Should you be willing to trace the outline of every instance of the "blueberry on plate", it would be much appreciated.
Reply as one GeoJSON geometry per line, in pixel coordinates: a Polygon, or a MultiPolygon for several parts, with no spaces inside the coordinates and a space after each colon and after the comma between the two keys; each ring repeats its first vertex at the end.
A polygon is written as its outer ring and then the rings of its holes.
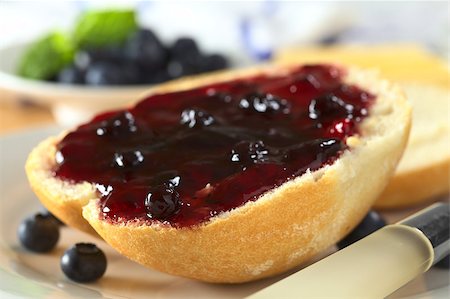
{"type": "Polygon", "coordinates": [[[105,62],[97,62],[90,65],[86,72],[85,78],[86,84],[91,85],[97,86],[102,85],[113,85],[128,84],[128,79],[124,74],[120,66],[116,64],[105,62]]]}
{"type": "Polygon", "coordinates": [[[381,228],[385,226],[386,224],[385,220],[381,216],[380,214],[374,211],[370,211],[354,230],[347,235],[344,239],[340,241],[337,245],[340,250],[363,238],[381,228]]]}
{"type": "Polygon", "coordinates": [[[442,269],[450,269],[450,255],[448,255],[445,257],[437,263],[434,266],[434,267],[442,269]]]}
{"type": "Polygon", "coordinates": [[[84,82],[84,73],[74,66],[70,66],[66,68],[62,70],[61,70],[57,76],[57,80],[59,83],[70,84],[83,84],[84,82]]]}
{"type": "Polygon", "coordinates": [[[59,229],[59,225],[55,222],[53,218],[48,215],[38,213],[34,215],[27,218],[19,225],[18,232],[18,237],[22,245],[27,249],[34,252],[48,252],[54,248],[58,241],[60,236],[59,229]]]}
{"type": "Polygon", "coordinates": [[[83,283],[92,282],[102,277],[106,270],[107,264],[106,257],[102,250],[98,248],[95,244],[87,243],[78,243],[66,250],[61,259],[61,269],[68,278],[74,281],[83,283]]]}
{"type": "Polygon", "coordinates": [[[153,32],[147,29],[141,29],[132,35],[127,41],[125,45],[124,52],[127,59],[145,67],[148,70],[157,70],[162,68],[166,65],[168,57],[168,51],[157,37],[153,32]]]}

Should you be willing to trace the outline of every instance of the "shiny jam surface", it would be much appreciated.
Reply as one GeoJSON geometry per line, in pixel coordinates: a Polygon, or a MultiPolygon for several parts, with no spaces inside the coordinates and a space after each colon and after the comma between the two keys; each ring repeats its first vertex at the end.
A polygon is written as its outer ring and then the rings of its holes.
{"type": "Polygon", "coordinates": [[[96,184],[100,198],[101,218],[114,222],[136,220],[150,222],[158,221],[176,227],[187,227],[203,223],[219,213],[233,209],[256,199],[266,192],[309,170],[316,170],[336,160],[346,147],[346,138],[359,132],[357,124],[366,117],[374,96],[359,88],[342,82],[343,70],[330,65],[308,65],[291,69],[288,73],[281,75],[260,75],[201,87],[180,92],[152,95],[131,108],[102,114],[68,134],[57,146],[55,176],[73,182],[88,181],[96,184]]]}

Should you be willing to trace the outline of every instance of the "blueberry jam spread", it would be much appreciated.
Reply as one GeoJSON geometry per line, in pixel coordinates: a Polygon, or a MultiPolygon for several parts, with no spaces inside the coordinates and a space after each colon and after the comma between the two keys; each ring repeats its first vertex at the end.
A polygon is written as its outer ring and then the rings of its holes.
{"type": "Polygon", "coordinates": [[[165,223],[174,227],[188,227],[204,223],[217,214],[241,206],[249,201],[255,201],[264,193],[310,170],[316,170],[325,165],[333,163],[346,148],[346,137],[359,133],[357,125],[368,115],[368,110],[375,97],[357,87],[343,82],[344,70],[328,65],[308,65],[291,69],[287,73],[276,75],[265,74],[219,83],[179,92],[152,95],[131,108],[102,114],[67,135],[57,146],[55,176],[73,182],[87,181],[96,184],[100,197],[101,218],[114,222],[133,220],[165,223]]]}

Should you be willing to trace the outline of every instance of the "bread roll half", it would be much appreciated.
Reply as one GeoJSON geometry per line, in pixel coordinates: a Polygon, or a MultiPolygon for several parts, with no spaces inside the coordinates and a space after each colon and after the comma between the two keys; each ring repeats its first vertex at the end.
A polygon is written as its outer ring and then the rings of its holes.
{"type": "MultiPolygon", "coordinates": [[[[53,175],[52,170],[55,164],[55,145],[64,135],[47,139],[32,151],[25,167],[31,186],[44,205],[54,214],[68,224],[84,231],[97,233],[114,248],[127,257],[148,267],[172,274],[210,282],[237,283],[259,279],[277,274],[303,263],[342,238],[362,219],[386,185],[392,175],[406,145],[410,126],[411,110],[401,90],[395,85],[380,79],[374,72],[348,68],[343,82],[354,84],[376,95],[375,103],[371,106],[369,116],[359,125],[361,134],[347,138],[348,149],[332,164],[325,166],[316,171],[310,171],[264,194],[257,200],[218,215],[195,227],[176,228],[158,223],[148,224],[137,221],[129,221],[125,223],[114,223],[100,218],[99,197],[93,184],[86,182],[76,184],[60,180],[53,175]]],[[[283,74],[289,68],[285,66],[268,66],[244,71],[233,71],[181,80],[154,89],[149,93],[157,93],[187,89],[203,85],[262,73],[283,74]]]]}

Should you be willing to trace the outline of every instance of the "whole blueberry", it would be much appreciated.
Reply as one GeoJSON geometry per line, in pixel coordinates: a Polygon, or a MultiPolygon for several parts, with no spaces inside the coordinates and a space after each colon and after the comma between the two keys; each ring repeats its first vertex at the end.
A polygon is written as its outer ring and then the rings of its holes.
{"type": "Polygon", "coordinates": [[[62,70],[61,70],[57,76],[57,81],[61,83],[68,84],[83,84],[84,82],[84,73],[78,69],[74,66],[70,66],[66,68],[62,70]]]}
{"type": "Polygon", "coordinates": [[[117,46],[109,46],[109,47],[98,49],[92,54],[93,56],[93,61],[102,61],[120,63],[126,60],[125,50],[123,47],[117,46]]]}
{"type": "Polygon", "coordinates": [[[339,97],[332,94],[326,94],[315,98],[311,100],[308,108],[309,110],[309,117],[312,119],[318,119],[323,116],[328,115],[341,116],[346,117],[352,114],[354,110],[354,106],[345,102],[344,100],[339,97]]]}
{"type": "Polygon", "coordinates": [[[203,110],[197,109],[186,109],[182,111],[181,116],[180,123],[189,127],[189,128],[200,127],[206,127],[212,125],[215,121],[212,115],[211,115],[207,112],[203,110]]]}
{"type": "Polygon", "coordinates": [[[381,216],[381,215],[374,211],[370,211],[365,217],[352,232],[351,232],[342,240],[337,244],[338,248],[342,249],[363,238],[381,228],[385,226],[386,224],[385,220],[381,216]]]}
{"type": "Polygon", "coordinates": [[[219,54],[210,54],[212,55],[207,55],[202,57],[201,62],[201,71],[204,72],[214,71],[224,69],[228,67],[228,60],[223,56],[219,54]]]}
{"type": "Polygon", "coordinates": [[[171,56],[179,60],[190,62],[194,59],[196,59],[200,54],[199,48],[198,47],[196,43],[192,38],[187,37],[184,37],[177,39],[174,43],[170,48],[170,52],[171,56]]]}
{"type": "Polygon", "coordinates": [[[290,110],[290,106],[288,102],[284,99],[279,98],[271,94],[261,93],[251,93],[244,96],[239,102],[239,107],[250,112],[254,112],[261,113],[266,115],[282,113],[288,113],[290,110]]]}
{"type": "Polygon", "coordinates": [[[183,76],[190,75],[197,73],[198,71],[196,66],[187,62],[180,60],[170,60],[166,68],[169,78],[174,79],[179,78],[183,76]]]}
{"type": "Polygon", "coordinates": [[[140,69],[136,63],[130,62],[123,62],[120,66],[124,82],[124,83],[129,84],[138,84],[143,82],[143,80],[141,77],[141,73],[140,69]]]}
{"type": "Polygon", "coordinates": [[[78,51],[75,55],[74,61],[74,65],[80,70],[86,71],[91,64],[98,62],[121,63],[126,59],[124,52],[124,49],[116,46],[111,47],[96,49],[82,50],[78,51]]]}
{"type": "Polygon", "coordinates": [[[270,153],[269,150],[261,140],[252,142],[248,141],[242,141],[236,144],[231,151],[230,159],[233,163],[237,163],[245,167],[254,163],[263,163],[268,161],[270,153]]]}
{"type": "Polygon", "coordinates": [[[448,255],[445,257],[437,263],[434,266],[434,267],[444,269],[450,269],[450,255],[448,255]]]}
{"type": "Polygon", "coordinates": [[[138,127],[137,127],[135,119],[132,113],[128,111],[118,112],[118,113],[112,117],[106,120],[102,121],[96,131],[97,136],[100,136],[114,138],[127,138],[138,131],[138,127]]]}
{"type": "Polygon", "coordinates": [[[19,225],[18,232],[18,237],[22,245],[27,249],[31,251],[38,252],[47,252],[53,249],[57,243],[60,235],[59,230],[59,226],[52,217],[38,213],[34,215],[27,218],[19,225]]]}
{"type": "Polygon", "coordinates": [[[179,210],[181,205],[178,192],[174,189],[172,185],[163,185],[154,187],[149,191],[145,200],[145,206],[147,211],[147,215],[150,219],[165,220],[177,213],[179,210]]]}
{"type": "Polygon", "coordinates": [[[122,68],[118,65],[112,63],[102,62],[97,62],[90,65],[86,72],[85,78],[86,84],[95,86],[102,85],[112,85],[127,84],[128,80],[124,74],[122,68]]]}
{"type": "Polygon", "coordinates": [[[106,270],[107,264],[106,256],[95,244],[87,243],[78,243],[66,250],[61,259],[61,268],[65,275],[70,279],[77,282],[92,282],[102,277],[106,270]]]}
{"type": "Polygon", "coordinates": [[[163,70],[153,71],[141,73],[141,77],[142,83],[156,84],[164,82],[169,80],[172,79],[167,70],[165,69],[161,69],[163,70]]]}
{"type": "Polygon", "coordinates": [[[168,73],[169,78],[174,79],[178,78],[186,74],[185,67],[182,62],[174,60],[171,60],[167,65],[166,70],[167,75],[168,73]]]}
{"type": "Polygon", "coordinates": [[[83,50],[76,53],[74,59],[74,66],[79,70],[86,71],[90,64],[95,60],[92,54],[92,52],[83,50]]]}
{"type": "Polygon", "coordinates": [[[127,41],[124,49],[126,58],[131,61],[135,62],[144,67],[147,71],[153,70],[157,70],[162,68],[166,65],[168,57],[168,52],[167,50],[155,34],[151,31],[147,29],[141,29],[132,35],[127,41]]]}
{"type": "Polygon", "coordinates": [[[136,167],[141,165],[144,161],[144,156],[141,151],[137,150],[133,150],[135,151],[127,151],[119,153],[115,152],[113,160],[113,165],[118,168],[121,169],[132,169],[136,167]]]}

